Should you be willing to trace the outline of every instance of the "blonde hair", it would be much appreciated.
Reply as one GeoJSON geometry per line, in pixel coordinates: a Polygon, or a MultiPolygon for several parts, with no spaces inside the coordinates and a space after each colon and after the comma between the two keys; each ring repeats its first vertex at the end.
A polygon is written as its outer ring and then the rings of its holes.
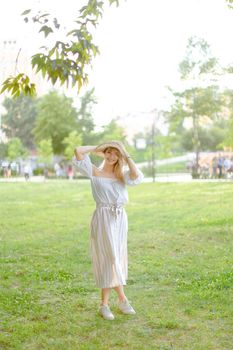
{"type": "Polygon", "coordinates": [[[109,150],[113,149],[117,151],[118,160],[117,161],[114,165],[113,167],[113,171],[116,177],[120,182],[124,183],[123,168],[124,163],[122,154],[117,148],[110,146],[111,147],[107,147],[103,152],[104,154],[109,150]]]}

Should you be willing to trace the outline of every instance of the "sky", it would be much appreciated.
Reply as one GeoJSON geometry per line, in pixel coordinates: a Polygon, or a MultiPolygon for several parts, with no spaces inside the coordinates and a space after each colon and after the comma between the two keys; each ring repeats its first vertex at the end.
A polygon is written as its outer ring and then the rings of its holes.
{"type": "MultiPolygon", "coordinates": [[[[214,56],[218,57],[223,65],[233,62],[232,44],[233,24],[233,10],[228,10],[225,0],[120,0],[120,7],[112,6],[107,6],[100,24],[95,33],[95,40],[100,50],[100,55],[95,58],[89,79],[89,84],[83,91],[95,87],[95,94],[98,102],[93,112],[94,119],[97,125],[102,125],[117,116],[140,116],[141,123],[150,123],[151,112],[155,109],[168,109],[171,100],[166,86],[179,87],[179,80],[178,65],[184,57],[186,44],[189,37],[194,35],[206,39],[210,45],[214,56]]],[[[78,9],[86,2],[75,0],[58,1],[52,0],[7,0],[2,7],[0,14],[0,41],[7,40],[17,40],[22,50],[28,53],[34,53],[43,42],[42,35],[38,35],[35,27],[33,28],[23,22],[20,13],[29,8],[48,10],[58,17],[67,29],[74,28],[73,22],[78,14],[78,9]]],[[[134,119],[129,117],[132,123],[132,128],[134,119]]],[[[230,84],[228,79],[225,84],[230,84]]],[[[71,93],[76,97],[76,92],[71,93]]]]}

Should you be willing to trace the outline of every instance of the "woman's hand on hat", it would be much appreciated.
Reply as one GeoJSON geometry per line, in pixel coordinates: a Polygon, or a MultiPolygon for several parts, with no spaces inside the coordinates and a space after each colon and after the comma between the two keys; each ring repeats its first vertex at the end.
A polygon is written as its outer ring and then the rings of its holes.
{"type": "Polygon", "coordinates": [[[124,145],[122,145],[124,144],[119,142],[119,146],[122,151],[123,158],[127,161],[130,156],[129,155],[124,145]]]}

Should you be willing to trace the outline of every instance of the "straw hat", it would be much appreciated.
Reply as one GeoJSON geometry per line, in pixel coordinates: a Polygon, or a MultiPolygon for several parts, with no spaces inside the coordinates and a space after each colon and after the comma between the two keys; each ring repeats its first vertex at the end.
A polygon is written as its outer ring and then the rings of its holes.
{"type": "Polygon", "coordinates": [[[98,156],[104,157],[104,151],[108,148],[114,148],[118,150],[121,154],[124,160],[125,160],[125,156],[124,147],[122,143],[118,141],[109,141],[102,144],[98,145],[93,153],[97,155],[98,156]]]}

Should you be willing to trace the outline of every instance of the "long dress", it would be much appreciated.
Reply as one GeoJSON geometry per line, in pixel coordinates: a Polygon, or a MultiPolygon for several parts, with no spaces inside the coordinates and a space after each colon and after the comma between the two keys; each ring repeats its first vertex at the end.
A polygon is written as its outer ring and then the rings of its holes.
{"type": "Polygon", "coordinates": [[[126,212],[123,206],[128,202],[128,194],[126,185],[136,185],[142,182],[143,174],[137,167],[137,178],[134,180],[130,179],[129,170],[124,171],[124,176],[125,184],[114,178],[101,177],[93,175],[93,167],[89,156],[85,154],[83,160],[73,159],[73,164],[81,174],[90,178],[93,197],[96,203],[96,208],[92,216],[90,228],[90,251],[92,260],[93,272],[96,286],[100,288],[112,288],[121,285],[126,285],[126,281],[128,277],[128,262],[127,243],[128,221],[126,212]]]}

